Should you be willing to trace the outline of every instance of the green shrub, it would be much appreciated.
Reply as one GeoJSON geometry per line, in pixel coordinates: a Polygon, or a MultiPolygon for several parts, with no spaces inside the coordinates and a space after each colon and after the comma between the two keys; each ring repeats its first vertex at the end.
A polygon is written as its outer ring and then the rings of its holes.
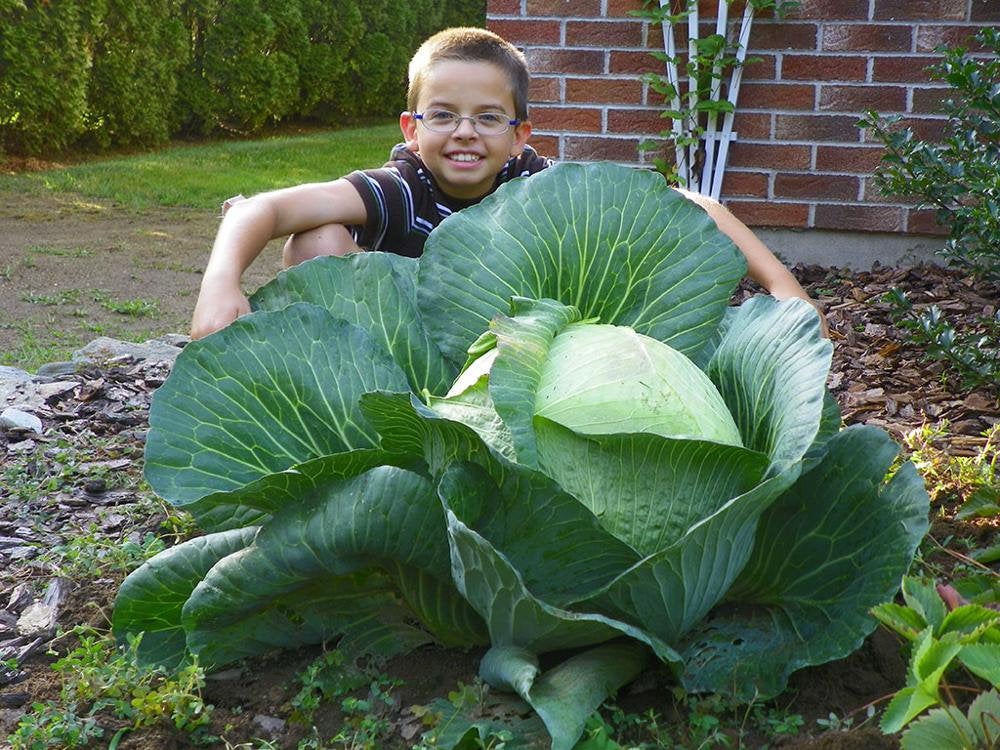
{"type": "Polygon", "coordinates": [[[87,86],[92,55],[93,32],[103,16],[104,4],[98,0],[61,0],[49,3],[24,2],[20,0],[0,0],[0,148],[30,155],[62,150],[85,131],[87,86]]]}
{"type": "Polygon", "coordinates": [[[950,84],[952,96],[943,102],[943,111],[948,117],[943,142],[934,143],[916,138],[910,128],[898,130],[891,127],[899,118],[880,118],[876,112],[869,112],[860,123],[888,149],[876,180],[885,193],[918,197],[921,207],[935,207],[938,221],[950,229],[950,237],[943,253],[950,262],[984,278],[1000,278],[1000,113],[1000,30],[986,27],[974,39],[989,54],[975,57],[963,48],[943,48],[943,60],[931,68],[932,77],[950,84]]]}
{"type": "Polygon", "coordinates": [[[177,92],[178,73],[188,51],[184,36],[184,28],[171,0],[107,0],[107,12],[94,46],[93,63],[88,83],[86,123],[88,139],[101,148],[112,146],[151,146],[165,143],[176,129],[173,110],[177,92]]]}
{"type": "Polygon", "coordinates": [[[486,4],[481,0],[142,0],[130,3],[123,0],[0,0],[0,150],[29,154],[53,153],[69,147],[149,146],[159,144],[176,135],[205,135],[220,131],[251,133],[284,119],[303,118],[338,124],[397,113],[404,107],[406,67],[412,53],[422,40],[444,26],[483,24],[486,4]]]}

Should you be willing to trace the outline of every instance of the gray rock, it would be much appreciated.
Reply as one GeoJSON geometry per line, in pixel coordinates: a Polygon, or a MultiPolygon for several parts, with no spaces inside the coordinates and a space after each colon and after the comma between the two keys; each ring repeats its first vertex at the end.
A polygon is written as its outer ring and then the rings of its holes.
{"type": "Polygon", "coordinates": [[[7,447],[7,453],[26,453],[34,450],[36,444],[34,440],[27,439],[14,443],[9,443],[7,447]]]}
{"type": "Polygon", "coordinates": [[[13,430],[40,435],[44,429],[41,420],[33,414],[11,407],[7,407],[0,415],[0,429],[13,430]]]}
{"type": "Polygon", "coordinates": [[[23,611],[18,619],[16,627],[19,634],[28,637],[36,637],[51,634],[55,629],[57,618],[57,609],[41,602],[37,602],[30,605],[23,611]]]}
{"type": "Polygon", "coordinates": [[[0,366],[0,403],[6,402],[9,396],[16,392],[19,387],[30,382],[33,377],[27,372],[17,368],[6,366],[0,366]]]}
{"type": "Polygon", "coordinates": [[[136,360],[147,363],[156,362],[172,362],[180,352],[180,347],[155,339],[139,344],[121,341],[106,337],[100,337],[73,353],[73,361],[81,365],[92,364],[101,364],[124,360],[136,360]]]}
{"type": "Polygon", "coordinates": [[[253,719],[253,723],[259,726],[265,732],[273,736],[282,733],[287,723],[280,718],[261,714],[256,714],[253,719]]]}
{"type": "Polygon", "coordinates": [[[38,368],[35,376],[37,380],[44,382],[61,379],[76,374],[78,366],[76,363],[63,361],[44,364],[38,368]]]}

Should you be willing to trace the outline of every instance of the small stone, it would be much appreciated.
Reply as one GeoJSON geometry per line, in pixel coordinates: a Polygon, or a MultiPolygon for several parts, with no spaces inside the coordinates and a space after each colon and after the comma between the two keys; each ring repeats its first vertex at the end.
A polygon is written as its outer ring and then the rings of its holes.
{"type": "Polygon", "coordinates": [[[256,714],[253,719],[254,724],[260,726],[262,730],[273,736],[282,733],[286,725],[285,721],[277,717],[269,716],[261,714],[256,714]]]}
{"type": "Polygon", "coordinates": [[[54,362],[52,363],[44,364],[38,368],[35,376],[37,380],[45,382],[50,382],[76,373],[77,368],[77,364],[73,362],[54,362]]]}
{"type": "Polygon", "coordinates": [[[21,635],[31,637],[50,633],[54,631],[56,623],[57,608],[38,602],[27,607],[22,613],[17,622],[17,630],[21,635]]]}
{"type": "Polygon", "coordinates": [[[10,453],[27,453],[33,451],[36,445],[35,441],[29,439],[13,443],[9,443],[6,450],[10,453]]]}
{"type": "Polygon", "coordinates": [[[5,608],[6,610],[15,614],[19,614],[33,599],[33,595],[30,586],[26,583],[20,583],[15,586],[11,592],[8,602],[5,608]]]}
{"type": "Polygon", "coordinates": [[[40,435],[44,429],[41,420],[33,414],[11,407],[0,413],[0,429],[12,430],[31,433],[40,435]]]}
{"type": "Polygon", "coordinates": [[[89,479],[84,484],[83,489],[86,494],[93,495],[99,495],[105,493],[107,490],[107,484],[105,480],[101,478],[89,479]]]}

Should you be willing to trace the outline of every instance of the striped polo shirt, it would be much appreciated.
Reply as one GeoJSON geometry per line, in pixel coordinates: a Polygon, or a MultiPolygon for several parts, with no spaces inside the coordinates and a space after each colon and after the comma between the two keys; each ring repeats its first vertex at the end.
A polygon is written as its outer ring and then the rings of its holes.
{"type": "MultiPolygon", "coordinates": [[[[391,252],[410,257],[420,257],[426,239],[432,229],[453,212],[477,203],[483,198],[459,199],[448,196],[440,190],[433,176],[416,153],[399,144],[393,148],[389,162],[379,169],[353,171],[346,178],[358,191],[365,205],[367,220],[363,226],[350,227],[358,245],[365,249],[391,252]]],[[[528,145],[521,154],[508,160],[497,176],[490,193],[511,179],[536,173],[552,164],[552,160],[540,156],[528,145]]]]}

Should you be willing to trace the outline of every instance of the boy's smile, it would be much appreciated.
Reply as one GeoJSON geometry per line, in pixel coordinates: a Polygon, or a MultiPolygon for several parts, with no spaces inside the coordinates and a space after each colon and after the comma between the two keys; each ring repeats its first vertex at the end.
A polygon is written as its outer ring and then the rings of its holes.
{"type": "MultiPolygon", "coordinates": [[[[440,133],[429,130],[407,111],[400,116],[400,124],[408,149],[418,153],[444,192],[453,198],[472,199],[481,197],[490,191],[497,175],[509,158],[521,152],[531,132],[530,123],[521,123],[498,135],[480,135],[470,119],[462,119],[453,133],[440,133]]],[[[489,112],[504,113],[511,119],[515,118],[513,95],[509,79],[501,69],[489,63],[446,60],[435,64],[427,73],[417,107],[418,114],[435,109],[450,111],[464,117],[489,112]]]]}

